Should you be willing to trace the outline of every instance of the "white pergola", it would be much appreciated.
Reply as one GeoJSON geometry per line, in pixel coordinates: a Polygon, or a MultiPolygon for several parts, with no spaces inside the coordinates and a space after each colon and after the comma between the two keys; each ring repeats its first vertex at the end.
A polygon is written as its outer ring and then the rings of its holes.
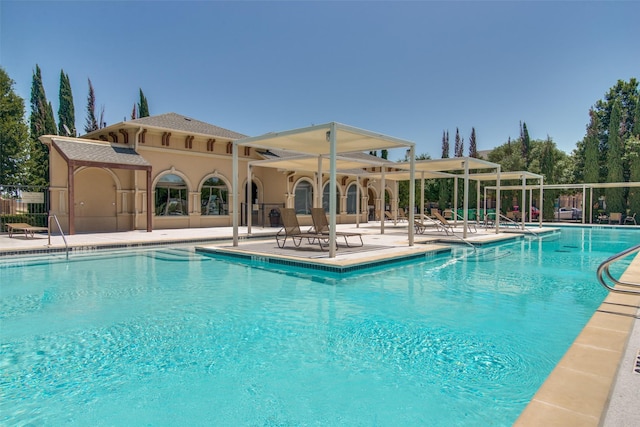
{"type": "MultiPolygon", "coordinates": [[[[467,238],[468,224],[468,203],[469,181],[479,174],[471,174],[469,170],[494,170],[491,175],[497,177],[497,182],[500,182],[501,168],[499,164],[480,159],[469,157],[457,157],[450,158],[427,160],[399,163],[394,166],[404,171],[378,175],[384,180],[387,176],[397,181],[410,180],[410,206],[414,206],[413,195],[413,181],[418,177],[422,179],[422,187],[421,214],[424,214],[424,180],[428,178],[454,178],[456,185],[454,185],[454,211],[457,211],[457,180],[461,178],[464,180],[463,209],[463,238],[467,238]],[[416,170],[412,173],[408,173],[411,167],[416,170]]],[[[496,233],[499,233],[499,221],[496,221],[496,233]]],[[[499,210],[499,196],[496,201],[499,210]]],[[[413,209],[409,209],[410,213],[413,214],[413,209]]],[[[410,223],[413,224],[413,218],[410,223]]]]}
{"type": "MultiPolygon", "coordinates": [[[[582,190],[582,204],[584,208],[586,204],[586,193],[588,188],[590,194],[590,200],[593,201],[593,190],[597,188],[622,188],[626,187],[631,188],[636,187],[640,187],[640,182],[624,182],[602,183],[563,184],[543,184],[542,177],[540,179],[540,190],[541,194],[540,209],[542,212],[542,197],[544,189],[551,190],[566,190],[577,189],[582,190]]],[[[589,223],[592,223],[593,213],[593,206],[589,206],[589,223]]],[[[504,189],[517,189],[522,187],[513,186],[508,187],[501,187],[504,189]]],[[[582,223],[584,224],[586,219],[586,215],[582,215],[582,223]]],[[[526,189],[532,190],[531,186],[523,184],[526,189]]],[[[486,187],[488,190],[496,187],[486,187]]]]}
{"type": "MultiPolygon", "coordinates": [[[[480,181],[496,181],[496,186],[485,186],[485,202],[487,198],[486,195],[487,190],[494,189],[497,191],[497,203],[499,203],[500,190],[515,190],[520,189],[522,192],[522,205],[521,212],[526,212],[524,208],[527,206],[526,190],[529,189],[529,197],[528,212],[532,212],[532,190],[537,187],[540,192],[540,196],[539,207],[540,213],[538,217],[539,227],[542,227],[543,192],[544,192],[543,184],[544,176],[526,171],[510,171],[497,174],[475,174],[471,177],[478,182],[478,198],[479,196],[479,187],[480,181]],[[521,185],[506,186],[502,185],[502,181],[521,181],[521,185]],[[528,184],[526,180],[538,180],[537,186],[528,184]]],[[[521,220],[521,228],[524,229],[527,216],[523,214],[521,220]]],[[[496,212],[499,213],[499,208],[496,212]]]]}
{"type": "MultiPolygon", "coordinates": [[[[414,168],[415,144],[409,141],[333,122],[281,132],[270,133],[260,136],[243,138],[233,142],[232,186],[233,196],[233,245],[238,246],[239,183],[238,150],[240,146],[257,148],[266,150],[273,149],[282,150],[292,154],[316,158],[319,172],[329,171],[330,180],[329,221],[330,225],[329,244],[329,258],[335,258],[336,222],[336,179],[338,168],[338,159],[341,154],[360,153],[373,150],[392,149],[402,148],[407,149],[410,160],[409,172],[411,176],[411,203],[413,204],[414,185],[413,180],[415,172],[414,168]]],[[[409,227],[409,246],[413,245],[413,227],[409,227]]],[[[410,220],[413,224],[413,212],[410,212],[410,220]]]]}
{"type": "MultiPolygon", "coordinates": [[[[297,154],[295,155],[288,155],[267,159],[250,161],[247,165],[247,193],[251,187],[252,168],[256,166],[273,168],[293,172],[317,173],[315,206],[322,206],[322,181],[323,171],[330,171],[330,159],[326,156],[311,156],[307,154],[297,154]]],[[[338,155],[336,158],[336,173],[342,175],[355,176],[357,180],[356,211],[356,224],[359,228],[360,213],[360,178],[370,174],[363,168],[371,166],[383,168],[393,167],[394,163],[387,160],[370,156],[338,155]]],[[[247,221],[248,233],[251,233],[251,216],[247,215],[247,221]]]]}

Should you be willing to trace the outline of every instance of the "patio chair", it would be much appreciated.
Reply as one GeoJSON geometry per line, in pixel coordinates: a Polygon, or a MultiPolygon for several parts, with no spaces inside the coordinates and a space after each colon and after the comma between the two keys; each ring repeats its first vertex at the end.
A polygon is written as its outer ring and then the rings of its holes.
{"type": "Polygon", "coordinates": [[[403,208],[398,208],[398,221],[408,221],[408,218],[403,208]]]}
{"type": "MultiPolygon", "coordinates": [[[[313,231],[318,234],[329,237],[330,229],[329,223],[323,208],[312,208],[311,212],[312,216],[313,224],[313,231]]],[[[363,246],[363,242],[361,233],[351,232],[343,232],[335,231],[336,237],[343,237],[347,247],[363,246]],[[351,237],[358,237],[360,240],[360,244],[350,245],[348,239],[351,237]]]]}
{"type": "Polygon", "coordinates": [[[622,222],[622,213],[617,212],[613,212],[609,214],[609,224],[616,223],[621,224],[622,222]]]}
{"type": "Polygon", "coordinates": [[[396,220],[391,213],[392,212],[386,211],[384,211],[384,220],[387,221],[392,221],[396,222],[396,220]]]}
{"type": "Polygon", "coordinates": [[[629,224],[633,223],[633,225],[637,225],[636,219],[636,213],[635,213],[631,216],[629,216],[627,215],[624,221],[625,226],[628,222],[629,224]]]}
{"type": "Polygon", "coordinates": [[[424,215],[421,219],[414,219],[414,228],[416,233],[421,234],[425,232],[427,228],[431,227],[435,227],[436,231],[440,231],[442,227],[439,222],[433,219],[428,216],[424,215]]]}
{"type": "Polygon", "coordinates": [[[313,232],[302,232],[299,225],[296,214],[294,209],[290,208],[281,208],[279,209],[283,226],[276,235],[277,246],[283,249],[289,237],[293,242],[295,247],[300,247],[302,240],[306,238],[309,243],[318,243],[322,251],[324,250],[323,243],[328,243],[328,236],[313,232]]]}
{"type": "Polygon", "coordinates": [[[15,232],[24,232],[26,238],[30,238],[28,237],[34,238],[35,232],[40,232],[49,231],[48,227],[34,226],[27,223],[8,223],[6,224],[9,237],[11,238],[15,232]]]}
{"type": "Polygon", "coordinates": [[[441,224],[439,224],[442,229],[448,235],[450,231],[452,235],[453,234],[454,234],[453,226],[448,222],[448,220],[443,217],[440,213],[436,211],[432,211],[432,213],[435,217],[435,221],[436,220],[441,224]]]}

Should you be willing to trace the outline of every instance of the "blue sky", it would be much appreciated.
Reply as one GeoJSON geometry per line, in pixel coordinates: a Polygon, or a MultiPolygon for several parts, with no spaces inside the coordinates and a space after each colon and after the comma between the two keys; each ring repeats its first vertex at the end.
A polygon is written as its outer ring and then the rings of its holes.
{"type": "MultiPolygon", "coordinates": [[[[36,63],[41,67],[47,96],[57,113],[60,69],[64,69],[71,79],[78,130],[84,127],[89,77],[96,93],[97,114],[103,105],[108,125],[128,119],[141,87],[148,100],[151,114],[179,113],[251,136],[334,121],[414,141],[417,153],[440,157],[442,130],[449,130],[452,148],[457,127],[465,141],[465,154],[472,127],[476,128],[478,149],[489,149],[519,136],[519,121],[525,121],[532,139],[551,137],[560,149],[570,153],[585,134],[589,108],[620,79],[640,78],[640,48],[637,25],[640,1],[578,2],[463,1],[349,2],[91,1],[0,1],[0,63],[16,83],[15,91],[25,99],[28,114],[31,79],[36,63]]],[[[391,153],[398,158],[405,153],[391,153]]]]}

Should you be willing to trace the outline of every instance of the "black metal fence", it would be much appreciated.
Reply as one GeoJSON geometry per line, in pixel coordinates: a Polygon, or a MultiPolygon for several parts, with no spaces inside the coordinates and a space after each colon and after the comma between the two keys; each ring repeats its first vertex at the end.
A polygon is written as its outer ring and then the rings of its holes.
{"type": "Polygon", "coordinates": [[[10,223],[27,223],[31,225],[46,227],[48,226],[48,215],[50,206],[48,186],[8,185],[0,184],[0,232],[7,232],[5,224],[10,223]]]}

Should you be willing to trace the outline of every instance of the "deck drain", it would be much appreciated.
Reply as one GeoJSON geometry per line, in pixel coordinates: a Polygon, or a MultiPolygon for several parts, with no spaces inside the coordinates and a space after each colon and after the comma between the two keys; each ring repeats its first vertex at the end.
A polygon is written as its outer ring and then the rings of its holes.
{"type": "Polygon", "coordinates": [[[636,356],[634,365],[633,369],[635,373],[640,374],[640,350],[639,350],[636,356]]]}

